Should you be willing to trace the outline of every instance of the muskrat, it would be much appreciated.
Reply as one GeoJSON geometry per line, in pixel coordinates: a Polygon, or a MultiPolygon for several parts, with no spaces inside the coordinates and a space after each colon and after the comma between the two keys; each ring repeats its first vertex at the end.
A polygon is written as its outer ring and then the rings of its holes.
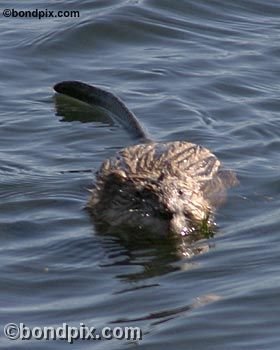
{"type": "Polygon", "coordinates": [[[156,233],[161,235],[174,234],[185,235],[197,230],[202,224],[212,225],[214,211],[225,199],[227,189],[238,183],[234,172],[224,169],[217,157],[206,148],[186,141],[162,142],[155,142],[149,139],[146,132],[135,116],[117,96],[100,88],[76,81],[65,81],[54,85],[54,91],[72,97],[91,105],[95,105],[105,109],[114,114],[117,120],[133,133],[142,142],[133,146],[126,147],[115,154],[112,158],[105,160],[96,175],[96,183],[91,190],[91,195],[87,206],[90,212],[97,221],[107,225],[110,229],[114,229],[127,227],[139,231],[156,233]]]}

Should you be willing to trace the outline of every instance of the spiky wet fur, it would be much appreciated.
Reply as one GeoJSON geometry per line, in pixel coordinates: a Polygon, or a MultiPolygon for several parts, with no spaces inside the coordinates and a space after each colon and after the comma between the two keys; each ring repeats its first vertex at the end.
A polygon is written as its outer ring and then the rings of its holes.
{"type": "Polygon", "coordinates": [[[236,180],[234,174],[221,170],[221,162],[207,149],[191,143],[179,141],[164,143],[149,143],[128,147],[120,151],[112,158],[105,160],[97,174],[96,183],[89,201],[88,207],[93,215],[99,220],[109,223],[113,228],[122,225],[155,231],[164,235],[170,232],[183,235],[191,232],[202,222],[206,221],[210,223],[216,206],[224,200],[226,188],[232,186],[236,180]]]}

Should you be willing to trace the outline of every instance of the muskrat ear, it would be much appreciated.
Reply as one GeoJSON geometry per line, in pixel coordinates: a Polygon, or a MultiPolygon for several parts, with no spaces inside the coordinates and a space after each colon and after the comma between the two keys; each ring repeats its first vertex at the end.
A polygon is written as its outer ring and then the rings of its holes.
{"type": "Polygon", "coordinates": [[[109,180],[117,183],[122,183],[126,181],[127,181],[127,177],[126,173],[122,170],[114,170],[116,171],[112,171],[108,176],[109,180]]]}

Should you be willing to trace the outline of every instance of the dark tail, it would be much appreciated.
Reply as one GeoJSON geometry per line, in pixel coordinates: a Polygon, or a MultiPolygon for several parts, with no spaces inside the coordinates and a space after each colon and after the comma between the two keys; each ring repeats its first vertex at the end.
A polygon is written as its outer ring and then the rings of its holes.
{"type": "Polygon", "coordinates": [[[64,81],[59,83],[54,86],[54,90],[59,93],[64,94],[71,97],[84,102],[90,105],[95,105],[103,108],[114,114],[117,121],[136,136],[143,139],[148,139],[147,135],[145,131],[139,122],[136,117],[125,105],[120,99],[113,94],[100,88],[76,81],[64,81]]]}

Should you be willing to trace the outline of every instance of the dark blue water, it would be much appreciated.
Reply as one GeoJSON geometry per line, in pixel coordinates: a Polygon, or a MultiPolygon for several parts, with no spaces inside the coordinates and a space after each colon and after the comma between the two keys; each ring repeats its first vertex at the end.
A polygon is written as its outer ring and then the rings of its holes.
{"type": "Polygon", "coordinates": [[[201,0],[177,1],[130,0],[116,1],[53,1],[44,4],[34,1],[1,1],[0,111],[0,261],[1,349],[67,349],[71,346],[65,341],[24,340],[12,341],[3,336],[3,326],[9,322],[22,322],[29,326],[60,326],[65,322],[73,326],[83,323],[100,329],[105,326],[140,326],[143,332],[143,339],[135,343],[122,340],[76,341],[73,348],[86,349],[127,349],[136,347],[143,349],[253,349],[279,349],[280,281],[280,182],[279,173],[280,163],[279,70],[280,4],[274,0],[220,1],[201,0]],[[227,204],[219,211],[216,219],[219,229],[214,238],[197,242],[195,249],[161,244],[141,247],[114,237],[97,234],[84,206],[88,197],[87,189],[92,184],[94,172],[104,159],[121,147],[131,144],[133,140],[122,128],[103,121],[90,121],[86,112],[76,108],[76,118],[65,119],[57,115],[52,87],[57,81],[75,79],[105,87],[120,96],[135,113],[154,138],[161,141],[186,140],[208,147],[230,168],[237,172],[241,185],[229,193],[227,204]],[[80,18],[4,18],[2,12],[5,8],[20,10],[80,10],[80,18]]]}

